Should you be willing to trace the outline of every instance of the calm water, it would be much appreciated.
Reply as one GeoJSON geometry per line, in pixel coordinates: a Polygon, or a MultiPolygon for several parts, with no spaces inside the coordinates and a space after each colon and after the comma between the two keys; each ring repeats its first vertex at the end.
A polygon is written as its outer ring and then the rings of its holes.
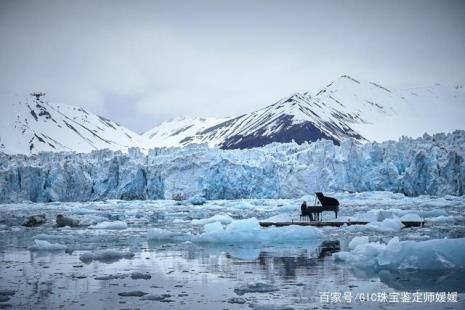
{"type": "MultiPolygon", "coordinates": [[[[465,271],[450,270],[431,272],[409,272],[357,270],[343,264],[335,263],[331,255],[335,251],[346,250],[348,242],[356,235],[367,235],[376,240],[387,240],[396,235],[404,239],[426,239],[442,237],[463,237],[463,207],[449,207],[444,217],[455,217],[455,221],[432,223],[423,228],[405,229],[401,232],[385,233],[339,229],[324,229],[325,240],[263,244],[200,244],[188,242],[155,242],[146,239],[146,232],[148,227],[161,227],[184,233],[197,233],[203,229],[190,224],[192,218],[204,218],[223,212],[235,218],[247,218],[253,216],[260,218],[279,215],[296,215],[290,206],[295,206],[298,201],[269,200],[265,201],[245,201],[214,202],[206,206],[185,206],[172,202],[118,202],[51,204],[18,204],[1,206],[0,290],[12,290],[15,295],[1,295],[0,308],[29,309],[185,309],[241,309],[245,308],[274,309],[377,308],[405,308],[405,302],[362,302],[358,300],[359,293],[458,292],[459,303],[410,303],[410,307],[437,309],[464,309],[465,271]],[[124,230],[97,230],[86,227],[74,228],[55,228],[52,221],[58,212],[80,219],[82,223],[89,224],[106,219],[127,221],[129,228],[124,230]],[[135,257],[109,260],[95,260],[87,264],[80,260],[80,255],[105,249],[113,249],[133,252],[135,257]],[[34,238],[67,245],[67,251],[31,251],[34,238]],[[49,220],[45,225],[34,228],[23,228],[18,226],[25,216],[44,213],[49,220]],[[337,292],[350,298],[333,303],[323,302],[326,294],[335,297],[337,292]],[[132,291],[140,291],[157,300],[146,300],[139,296],[119,296],[132,291]]],[[[345,213],[363,213],[374,207],[357,202],[357,206],[345,213]]],[[[441,216],[437,205],[431,204],[420,209],[435,217],[441,216]]],[[[411,210],[419,201],[405,201],[395,206],[401,210],[411,210]]]]}

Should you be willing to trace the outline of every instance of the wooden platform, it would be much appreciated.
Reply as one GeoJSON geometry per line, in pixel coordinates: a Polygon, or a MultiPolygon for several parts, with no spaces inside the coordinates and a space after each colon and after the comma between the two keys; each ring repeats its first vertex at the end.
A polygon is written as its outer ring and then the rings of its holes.
{"type": "MultiPolygon", "coordinates": [[[[294,221],[290,222],[260,222],[260,226],[265,227],[273,226],[280,227],[293,225],[304,226],[324,227],[325,226],[339,227],[345,225],[365,225],[369,223],[364,221],[350,221],[340,222],[306,221],[294,221]]],[[[424,221],[401,221],[405,227],[424,227],[424,221]]]]}

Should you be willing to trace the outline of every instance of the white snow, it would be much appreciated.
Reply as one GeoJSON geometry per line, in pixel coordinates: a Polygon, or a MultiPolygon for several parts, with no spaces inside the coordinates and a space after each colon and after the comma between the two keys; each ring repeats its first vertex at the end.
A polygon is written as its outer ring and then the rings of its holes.
{"type": "Polygon", "coordinates": [[[12,154],[35,154],[45,151],[50,152],[65,151],[90,152],[97,149],[126,150],[130,147],[144,147],[147,143],[145,138],[118,124],[87,111],[82,108],[61,104],[47,102],[47,96],[43,97],[43,100],[37,101],[30,96],[26,98],[12,95],[0,95],[2,110],[0,117],[0,151],[12,154]]]}

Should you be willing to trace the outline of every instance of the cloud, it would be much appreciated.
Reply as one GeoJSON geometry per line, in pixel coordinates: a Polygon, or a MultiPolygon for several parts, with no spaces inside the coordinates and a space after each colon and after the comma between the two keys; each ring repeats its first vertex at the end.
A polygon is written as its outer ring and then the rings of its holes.
{"type": "Polygon", "coordinates": [[[389,87],[464,80],[465,26],[462,16],[465,11],[463,3],[452,1],[445,5],[423,1],[419,3],[392,2],[375,5],[370,1],[359,1],[349,6],[341,2],[315,1],[238,1],[233,3],[224,1],[139,1],[135,3],[124,1],[17,1],[5,0],[0,3],[0,68],[0,92],[28,93],[32,90],[46,91],[50,100],[85,107],[140,132],[167,118],[180,115],[195,116],[222,116],[246,113],[270,104],[285,96],[298,91],[317,90],[340,75],[347,73],[361,78],[385,83],[389,87]]]}

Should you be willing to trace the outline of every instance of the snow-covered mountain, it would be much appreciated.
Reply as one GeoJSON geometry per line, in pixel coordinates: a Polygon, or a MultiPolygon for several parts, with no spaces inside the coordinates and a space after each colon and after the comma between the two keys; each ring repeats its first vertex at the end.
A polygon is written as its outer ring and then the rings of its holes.
{"type": "Polygon", "coordinates": [[[112,121],[89,112],[82,108],[66,105],[48,103],[43,97],[38,100],[32,96],[24,99],[14,96],[0,96],[2,111],[0,118],[0,151],[11,154],[17,153],[26,154],[35,154],[41,151],[66,151],[89,152],[93,150],[107,148],[113,150],[120,150],[136,146],[140,147],[145,144],[141,136],[122,126],[112,121]]]}
{"type": "Polygon", "coordinates": [[[319,139],[328,139],[338,144],[346,138],[352,138],[360,142],[394,140],[402,136],[420,137],[425,133],[450,132],[457,129],[465,129],[463,119],[465,115],[465,89],[460,86],[438,85],[398,90],[385,87],[373,82],[363,81],[344,75],[318,91],[312,92],[295,93],[259,110],[236,117],[222,118],[194,118],[180,117],[167,121],[140,135],[112,121],[91,113],[82,108],[59,104],[48,103],[44,97],[38,100],[34,97],[20,98],[9,96],[0,96],[2,111],[0,115],[0,152],[8,153],[35,154],[41,151],[65,151],[88,152],[98,149],[124,150],[130,147],[145,148],[183,146],[190,144],[206,143],[211,147],[230,149],[259,147],[274,142],[313,142],[319,139]]]}
{"type": "Polygon", "coordinates": [[[198,127],[194,121],[192,127],[183,119],[170,121],[154,128],[144,135],[151,141],[150,146],[182,146],[193,143],[205,143],[222,148],[246,148],[262,146],[272,142],[289,142],[293,140],[299,143],[306,141],[312,142],[321,139],[329,139],[338,144],[345,138],[353,138],[361,142],[369,140],[382,141],[388,139],[396,139],[404,135],[419,136],[426,132],[450,131],[464,128],[461,118],[464,114],[465,92],[462,88],[437,85],[430,87],[402,90],[392,90],[373,82],[361,81],[345,74],[314,94],[310,92],[292,94],[271,105],[257,111],[227,120],[222,123],[213,122],[211,127],[198,127]],[[150,135],[150,133],[163,131],[164,135],[150,135]],[[164,128],[169,127],[169,134],[164,128]],[[182,129],[189,127],[189,132],[182,129]]]}
{"type": "Polygon", "coordinates": [[[164,122],[158,126],[144,133],[143,137],[155,142],[157,147],[164,147],[179,146],[191,143],[200,143],[204,141],[197,140],[197,134],[226,121],[230,118],[204,118],[182,117],[177,117],[164,122]]]}

